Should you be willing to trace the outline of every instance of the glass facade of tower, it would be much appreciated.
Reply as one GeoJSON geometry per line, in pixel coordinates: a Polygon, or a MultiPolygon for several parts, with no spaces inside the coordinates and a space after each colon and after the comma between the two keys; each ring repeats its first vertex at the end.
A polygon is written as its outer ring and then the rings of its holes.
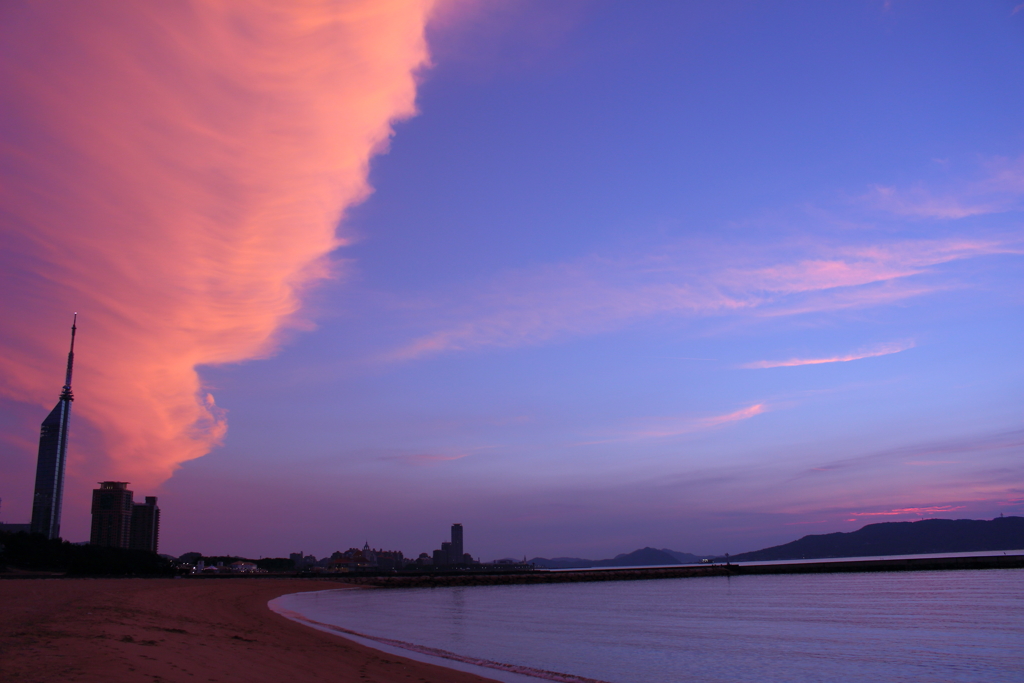
{"type": "Polygon", "coordinates": [[[31,531],[52,539],[60,537],[60,525],[67,443],[67,432],[71,400],[62,398],[42,423],[39,444],[31,526],[31,531]]]}
{"type": "Polygon", "coordinates": [[[59,538],[69,420],[71,404],[74,399],[71,388],[77,315],[76,313],[71,330],[71,343],[67,362],[65,382],[58,403],[42,423],[41,428],[33,502],[32,520],[30,526],[31,532],[41,534],[51,539],[59,538]]]}

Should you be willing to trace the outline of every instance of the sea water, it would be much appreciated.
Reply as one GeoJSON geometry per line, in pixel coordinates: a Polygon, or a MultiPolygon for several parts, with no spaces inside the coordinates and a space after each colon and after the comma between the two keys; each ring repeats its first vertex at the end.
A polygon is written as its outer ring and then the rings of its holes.
{"type": "Polygon", "coordinates": [[[837,574],[762,575],[580,583],[408,589],[339,590],[289,595],[275,601],[276,607],[296,612],[305,618],[375,638],[453,653],[458,656],[618,683],[689,681],[786,682],[1024,681],[1024,569],[837,574]]]}

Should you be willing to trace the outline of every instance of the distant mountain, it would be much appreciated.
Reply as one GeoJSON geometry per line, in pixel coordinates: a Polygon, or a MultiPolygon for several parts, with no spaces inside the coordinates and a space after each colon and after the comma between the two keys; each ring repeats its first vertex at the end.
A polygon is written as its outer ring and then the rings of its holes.
{"type": "MultiPolygon", "coordinates": [[[[596,561],[582,558],[573,558],[563,557],[550,559],[537,557],[528,561],[539,567],[550,569],[586,568],[595,567],[641,566],[654,565],[678,565],[682,561],[666,551],[647,547],[627,554],[619,554],[615,558],[596,561]]],[[[695,561],[699,561],[698,557],[695,561]]]]}
{"type": "Polygon", "coordinates": [[[931,519],[912,522],[889,522],[868,525],[856,531],[807,536],[787,544],[732,556],[729,561],[758,561],[897,555],[1013,550],[1024,549],[1024,517],[998,517],[992,520],[965,520],[931,519]]]}
{"type": "Polygon", "coordinates": [[[663,551],[648,547],[625,554],[621,554],[612,559],[602,560],[595,563],[594,567],[629,566],[664,565],[677,565],[681,562],[671,555],[663,551]]]}
{"type": "Polygon", "coordinates": [[[712,557],[710,556],[699,556],[689,553],[671,550],[664,547],[661,551],[673,557],[681,563],[684,564],[693,564],[700,563],[704,557],[712,557]]]}

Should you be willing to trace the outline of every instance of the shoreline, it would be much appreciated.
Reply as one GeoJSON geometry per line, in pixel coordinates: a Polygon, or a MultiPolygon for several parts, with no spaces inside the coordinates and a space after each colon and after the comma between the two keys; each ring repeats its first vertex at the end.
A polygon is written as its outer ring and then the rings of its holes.
{"type": "MultiPolygon", "coordinates": [[[[431,647],[389,638],[364,634],[343,627],[317,621],[276,603],[287,599],[287,595],[271,601],[269,605],[271,610],[292,620],[318,630],[347,638],[385,652],[413,658],[417,660],[479,674],[485,677],[492,676],[505,683],[536,683],[540,681],[551,681],[557,683],[607,683],[596,679],[473,657],[431,647]]],[[[349,590],[358,589],[350,586],[349,590]]]]}
{"type": "Polygon", "coordinates": [[[132,683],[265,681],[269,683],[292,680],[349,681],[374,681],[381,683],[495,683],[493,679],[388,653],[295,622],[270,610],[268,601],[286,594],[323,590],[347,585],[340,580],[256,579],[241,581],[199,581],[164,579],[27,578],[0,582],[0,679],[32,683],[56,680],[132,683]]]}

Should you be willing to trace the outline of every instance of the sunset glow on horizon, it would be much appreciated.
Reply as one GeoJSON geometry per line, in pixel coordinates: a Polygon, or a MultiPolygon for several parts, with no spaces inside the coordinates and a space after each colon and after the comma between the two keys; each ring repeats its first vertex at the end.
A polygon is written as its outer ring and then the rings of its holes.
{"type": "Polygon", "coordinates": [[[0,13],[0,310],[1,522],[28,520],[39,423],[59,395],[71,315],[79,312],[64,529],[70,541],[88,536],[88,492],[97,480],[131,481],[136,494],[160,496],[166,551],[278,556],[303,550],[319,555],[365,542],[416,554],[430,549],[451,522],[463,522],[473,556],[610,556],[648,546],[698,553],[738,552],[881,521],[1024,514],[1024,314],[1024,16],[1012,3],[803,2],[771,7],[747,3],[358,0],[288,3],[227,1],[144,4],[9,3],[0,13]]]}

